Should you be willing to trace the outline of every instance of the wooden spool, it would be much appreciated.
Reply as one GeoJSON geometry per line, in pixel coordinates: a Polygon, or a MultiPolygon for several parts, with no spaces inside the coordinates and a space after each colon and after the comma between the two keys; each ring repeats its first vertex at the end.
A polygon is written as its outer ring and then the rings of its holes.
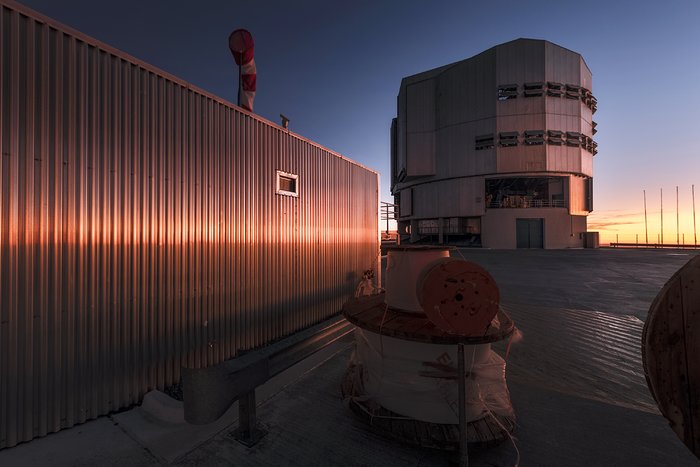
{"type": "MultiPolygon", "coordinates": [[[[460,343],[470,345],[480,345],[507,339],[515,330],[515,324],[501,308],[497,310],[498,320],[494,320],[479,333],[468,335],[460,335],[440,329],[426,315],[420,315],[389,307],[385,302],[385,293],[352,299],[343,306],[343,313],[347,320],[362,329],[385,336],[416,342],[429,344],[456,345],[460,343]]],[[[371,426],[374,431],[388,437],[419,446],[447,450],[459,450],[459,425],[430,423],[414,419],[392,412],[373,401],[362,399],[365,395],[363,371],[363,365],[351,365],[344,376],[342,384],[342,393],[354,413],[371,426]]],[[[471,447],[487,447],[497,444],[506,439],[515,428],[515,417],[496,415],[472,421],[467,423],[467,441],[471,447]]]]}
{"type": "Polygon", "coordinates": [[[515,330],[515,325],[511,318],[501,309],[497,309],[498,324],[491,322],[481,333],[469,335],[461,335],[445,331],[437,327],[434,322],[424,315],[418,315],[389,307],[385,303],[385,294],[381,293],[376,295],[349,300],[343,307],[343,314],[349,322],[363,329],[386,336],[423,343],[456,345],[460,343],[474,345],[496,342],[508,338],[515,330]]]}
{"type": "Polygon", "coordinates": [[[417,285],[417,296],[426,315],[435,325],[447,333],[465,336],[476,336],[483,335],[498,312],[499,306],[499,290],[495,281],[487,271],[477,264],[453,258],[441,258],[425,267],[417,285]]]}
{"type": "Polygon", "coordinates": [[[642,341],[642,354],[645,374],[648,386],[662,413],[668,420],[672,428],[689,449],[700,459],[700,256],[696,256],[674,274],[661,290],[652,304],[644,326],[642,341]]]}

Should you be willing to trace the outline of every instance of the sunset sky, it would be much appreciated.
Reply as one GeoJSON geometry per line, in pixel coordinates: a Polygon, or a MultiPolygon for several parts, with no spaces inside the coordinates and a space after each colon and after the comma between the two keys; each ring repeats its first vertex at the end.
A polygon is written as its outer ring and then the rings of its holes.
{"type": "Polygon", "coordinates": [[[655,242],[660,231],[660,188],[664,191],[664,242],[676,243],[676,185],[679,189],[680,233],[688,244],[693,242],[691,185],[695,183],[696,205],[700,212],[700,15],[698,0],[654,2],[625,1],[547,2],[502,1],[479,4],[466,1],[284,1],[167,1],[21,0],[23,4],[230,101],[236,101],[237,70],[226,44],[230,31],[243,26],[254,35],[258,83],[254,112],[277,123],[281,112],[290,118],[290,129],[381,172],[381,199],[389,202],[389,127],[396,110],[396,97],[402,77],[467,58],[493,46],[520,37],[545,39],[582,54],[593,73],[593,94],[597,97],[598,153],[594,160],[594,212],[589,218],[589,230],[600,230],[602,242],[644,240],[643,189],[647,192],[649,242],[655,242]]]}

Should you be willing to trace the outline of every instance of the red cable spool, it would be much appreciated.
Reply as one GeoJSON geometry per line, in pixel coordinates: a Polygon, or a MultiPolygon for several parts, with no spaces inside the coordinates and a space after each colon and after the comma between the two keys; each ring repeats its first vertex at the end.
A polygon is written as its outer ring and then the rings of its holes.
{"type": "Polygon", "coordinates": [[[493,277],[482,267],[474,263],[454,258],[442,258],[426,266],[423,270],[417,284],[417,293],[419,301],[426,315],[435,326],[448,333],[464,336],[481,336],[486,332],[489,325],[498,312],[500,299],[499,289],[493,277]]]}

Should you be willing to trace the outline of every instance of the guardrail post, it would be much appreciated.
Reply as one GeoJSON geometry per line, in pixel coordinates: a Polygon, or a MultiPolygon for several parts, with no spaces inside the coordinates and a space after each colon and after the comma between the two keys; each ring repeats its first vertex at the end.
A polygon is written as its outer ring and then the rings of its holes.
{"type": "Polygon", "coordinates": [[[239,399],[239,427],[233,434],[235,439],[245,445],[251,448],[255,444],[268,433],[264,430],[260,429],[257,424],[255,388],[252,390],[242,395],[239,399]]]}

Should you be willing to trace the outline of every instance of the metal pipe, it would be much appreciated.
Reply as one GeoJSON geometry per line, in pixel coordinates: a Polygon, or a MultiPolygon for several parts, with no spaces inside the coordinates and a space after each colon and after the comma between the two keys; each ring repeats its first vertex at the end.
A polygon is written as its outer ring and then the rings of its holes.
{"type": "Polygon", "coordinates": [[[459,465],[462,467],[467,467],[469,463],[467,433],[466,406],[466,380],[465,382],[466,373],[464,353],[464,344],[460,343],[458,345],[458,386],[459,408],[459,465]]]}

